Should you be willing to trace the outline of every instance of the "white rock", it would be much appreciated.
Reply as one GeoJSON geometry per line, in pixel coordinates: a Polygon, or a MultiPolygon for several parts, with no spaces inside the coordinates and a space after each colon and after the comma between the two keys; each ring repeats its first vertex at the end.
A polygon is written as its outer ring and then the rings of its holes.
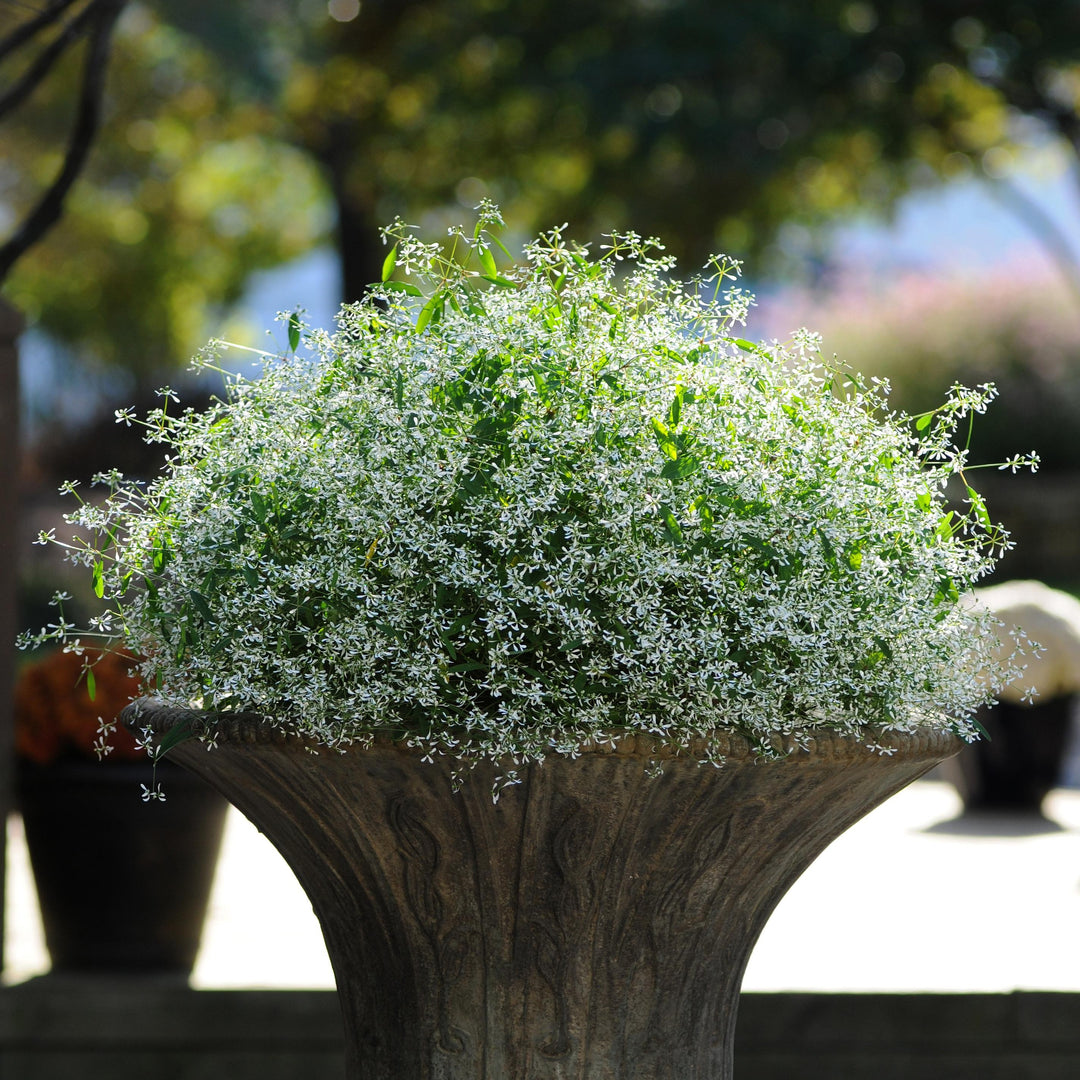
{"type": "Polygon", "coordinates": [[[1033,580],[1017,580],[975,590],[976,601],[992,610],[1004,624],[1002,652],[1012,652],[1012,642],[1005,642],[1005,635],[1017,628],[1032,641],[1043,647],[1038,655],[1025,657],[1026,669],[1022,676],[1004,688],[999,695],[1001,700],[1015,703],[1027,702],[1029,687],[1039,692],[1035,703],[1045,702],[1059,696],[1080,692],[1080,600],[1069,594],[1033,580]]]}

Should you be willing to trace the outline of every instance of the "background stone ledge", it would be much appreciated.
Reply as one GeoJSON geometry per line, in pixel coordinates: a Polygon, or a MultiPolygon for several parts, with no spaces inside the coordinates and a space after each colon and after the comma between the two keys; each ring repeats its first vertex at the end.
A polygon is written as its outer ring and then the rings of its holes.
{"type": "MultiPolygon", "coordinates": [[[[333,991],[249,990],[196,991],[174,982],[149,979],[113,979],[46,976],[0,990],[0,1080],[145,1080],[146,1076],[192,1080],[344,1080],[343,1047],[336,995],[333,991]]],[[[1004,1080],[1071,1080],[1080,1075],[1080,994],[1019,992],[1008,994],[744,994],[736,1036],[736,1069],[739,1080],[1004,1080]]]]}

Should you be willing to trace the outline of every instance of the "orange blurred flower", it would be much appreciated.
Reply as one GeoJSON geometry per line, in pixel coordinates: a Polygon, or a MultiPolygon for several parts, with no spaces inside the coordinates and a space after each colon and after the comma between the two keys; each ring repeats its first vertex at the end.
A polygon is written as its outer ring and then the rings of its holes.
{"type": "MultiPolygon", "coordinates": [[[[101,721],[114,722],[123,708],[140,694],[140,683],[135,672],[137,661],[131,654],[121,651],[103,651],[87,648],[82,656],[61,650],[25,666],[19,676],[15,690],[15,750],[18,755],[39,764],[47,764],[61,757],[95,757],[101,721]],[[89,697],[84,670],[87,663],[93,665],[96,692],[93,700],[89,697]]],[[[132,735],[119,724],[106,740],[112,749],[104,760],[145,759],[145,751],[139,750],[132,735]]]]}

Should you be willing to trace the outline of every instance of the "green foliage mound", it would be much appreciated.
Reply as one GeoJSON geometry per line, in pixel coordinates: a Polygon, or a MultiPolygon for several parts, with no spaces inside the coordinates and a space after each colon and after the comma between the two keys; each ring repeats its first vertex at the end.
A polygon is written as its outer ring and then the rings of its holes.
{"type": "MultiPolygon", "coordinates": [[[[629,729],[678,747],[719,730],[746,734],[767,754],[777,753],[775,735],[828,727],[878,744],[882,732],[942,724],[972,738],[971,713],[1012,670],[993,658],[992,616],[967,611],[960,599],[1006,544],[972,489],[966,517],[945,513],[942,488],[966,463],[949,441],[956,423],[984,407],[991,393],[956,390],[941,408],[915,422],[885,413],[880,394],[818,359],[814,334],[799,332],[788,347],[763,348],[735,335],[750,301],[731,281],[738,265],[717,257],[689,284],[669,278],[672,263],[656,241],[614,234],[595,256],[554,230],[527,245],[517,266],[499,254],[497,209],[485,204],[475,231],[452,230],[448,245],[422,243],[400,222],[389,229],[384,282],[341,314],[339,331],[306,335],[309,356],[297,355],[302,327],[289,321],[290,352],[269,362],[259,380],[232,378],[226,399],[206,413],[157,411],[147,427],[172,455],[167,473],[144,489],[107,475],[108,498],[85,501],[70,519],[97,538],[72,547],[111,609],[94,627],[148,657],[143,673],[161,698],[223,710],[252,710],[334,748],[388,732],[462,758],[531,759],[629,729]]],[[[79,647],[76,631],[62,619],[41,633],[79,647]]]]}

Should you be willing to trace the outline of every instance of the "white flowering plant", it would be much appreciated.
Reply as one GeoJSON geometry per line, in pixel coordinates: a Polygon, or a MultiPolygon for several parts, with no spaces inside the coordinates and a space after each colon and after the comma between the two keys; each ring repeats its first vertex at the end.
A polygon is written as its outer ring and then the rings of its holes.
{"type": "MultiPolygon", "coordinates": [[[[888,412],[885,389],[821,360],[815,335],[799,331],[788,344],[757,345],[738,335],[752,300],[734,284],[738,263],[717,256],[695,280],[680,281],[658,241],[617,233],[595,255],[556,228],[528,245],[516,264],[497,239],[498,208],[484,204],[475,230],[454,229],[447,244],[425,243],[400,221],[383,232],[390,247],[381,284],[341,312],[337,333],[308,332],[289,318],[290,347],[253,379],[229,375],[224,398],[206,412],[158,410],[143,423],[170,454],[164,475],[144,486],[109,473],[104,499],[85,499],[68,519],[92,538],[69,545],[109,609],[94,627],[144,657],[145,684],[161,699],[215,710],[255,712],[314,743],[337,748],[387,734],[463,760],[530,760],[634,731],[674,748],[706,745],[715,732],[741,732],[766,756],[825,727],[881,745],[884,733],[935,725],[974,738],[973,712],[1016,672],[998,656],[992,617],[957,602],[1009,543],[968,484],[966,511],[946,509],[945,484],[971,467],[952,439],[959,423],[985,407],[993,391],[956,389],[936,412],[915,418],[888,412]]],[[[82,639],[62,615],[32,639],[59,638],[78,650],[82,639]]]]}

